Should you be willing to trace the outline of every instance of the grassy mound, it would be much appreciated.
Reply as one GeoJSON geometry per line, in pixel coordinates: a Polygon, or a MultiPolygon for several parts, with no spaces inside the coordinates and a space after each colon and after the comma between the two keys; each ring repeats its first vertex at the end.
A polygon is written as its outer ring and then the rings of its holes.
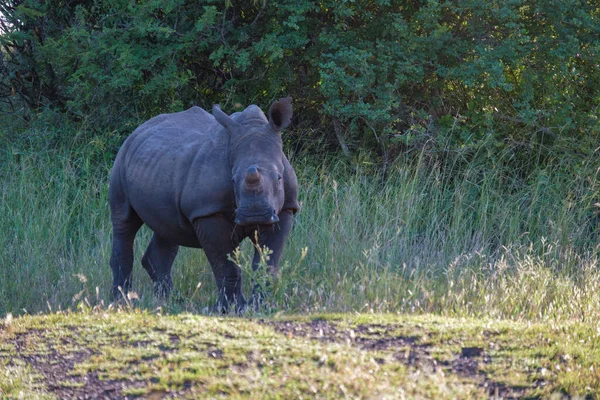
{"type": "Polygon", "coordinates": [[[547,397],[551,395],[594,396],[600,389],[600,332],[585,324],[523,323],[495,320],[441,318],[436,316],[362,315],[328,315],[275,317],[270,319],[196,316],[188,314],[165,316],[136,311],[121,312],[97,310],[93,312],[55,314],[19,317],[5,323],[0,332],[0,396],[11,398],[21,397],[32,398],[131,397],[158,398],[176,396],[184,398],[426,398],[547,397]]]}

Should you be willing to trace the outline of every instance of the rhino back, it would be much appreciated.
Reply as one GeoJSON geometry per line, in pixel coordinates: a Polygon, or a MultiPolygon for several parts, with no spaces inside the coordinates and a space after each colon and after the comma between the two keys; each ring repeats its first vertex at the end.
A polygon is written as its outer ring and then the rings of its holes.
{"type": "Polygon", "coordinates": [[[191,245],[186,238],[191,235],[196,240],[191,224],[195,218],[221,212],[233,212],[234,195],[230,182],[230,171],[228,155],[228,137],[225,131],[210,114],[198,107],[193,107],[185,111],[177,113],[160,115],[148,121],[135,130],[125,142],[118,154],[113,171],[118,176],[111,181],[120,182],[129,204],[150,228],[165,239],[172,238],[184,245],[191,245]]]}

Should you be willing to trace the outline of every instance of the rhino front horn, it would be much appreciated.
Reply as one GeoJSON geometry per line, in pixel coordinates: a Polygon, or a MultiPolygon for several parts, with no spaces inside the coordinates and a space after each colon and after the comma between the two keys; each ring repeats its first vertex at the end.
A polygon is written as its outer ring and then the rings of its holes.
{"type": "Polygon", "coordinates": [[[250,166],[247,170],[246,176],[245,178],[245,182],[250,185],[258,183],[260,180],[260,175],[256,167],[257,166],[250,166]]]}

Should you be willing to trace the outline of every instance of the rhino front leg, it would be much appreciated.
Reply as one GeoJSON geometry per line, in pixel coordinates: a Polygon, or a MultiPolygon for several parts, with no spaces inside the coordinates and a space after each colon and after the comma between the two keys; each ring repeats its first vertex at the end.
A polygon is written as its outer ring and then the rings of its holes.
{"type": "Polygon", "coordinates": [[[200,244],[204,251],[211,266],[219,292],[217,307],[218,311],[227,312],[231,303],[234,303],[238,312],[244,309],[246,303],[242,291],[242,273],[240,268],[234,263],[228,259],[228,255],[232,253],[238,247],[239,243],[234,234],[234,225],[220,215],[200,218],[194,221],[194,227],[200,244]]]}
{"type": "MultiPolygon", "coordinates": [[[[292,226],[293,218],[293,212],[287,208],[279,214],[279,222],[268,228],[259,231],[258,240],[258,244],[261,250],[265,247],[269,248],[272,252],[269,258],[268,266],[270,274],[275,275],[278,271],[280,258],[283,252],[285,242],[292,226]]],[[[259,266],[260,260],[260,253],[257,248],[254,254],[252,267],[255,271],[259,266]]]]}
{"type": "MultiPolygon", "coordinates": [[[[279,222],[271,227],[259,231],[258,242],[253,238],[254,244],[259,246],[260,250],[256,249],[254,254],[252,267],[255,272],[259,268],[261,257],[261,252],[265,246],[272,251],[268,263],[268,273],[274,278],[279,270],[279,261],[283,252],[285,242],[292,226],[293,218],[293,212],[287,208],[279,214],[279,222]]],[[[264,298],[264,294],[261,290],[261,286],[255,283],[253,291],[253,301],[257,306],[264,298]]]]}
{"type": "Polygon", "coordinates": [[[154,284],[154,290],[156,297],[164,299],[168,298],[170,292],[173,286],[171,275],[171,268],[178,251],[179,246],[168,242],[155,233],[152,238],[146,251],[142,259],[142,264],[144,268],[148,273],[154,284]]]}

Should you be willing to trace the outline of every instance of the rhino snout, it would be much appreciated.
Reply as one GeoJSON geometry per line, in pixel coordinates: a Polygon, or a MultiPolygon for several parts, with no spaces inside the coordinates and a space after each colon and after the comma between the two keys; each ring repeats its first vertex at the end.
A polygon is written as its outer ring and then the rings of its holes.
{"type": "Polygon", "coordinates": [[[264,213],[252,213],[245,210],[241,210],[237,209],[235,214],[235,218],[234,222],[238,225],[268,225],[273,224],[279,222],[279,218],[275,210],[272,209],[271,211],[264,213]]]}

